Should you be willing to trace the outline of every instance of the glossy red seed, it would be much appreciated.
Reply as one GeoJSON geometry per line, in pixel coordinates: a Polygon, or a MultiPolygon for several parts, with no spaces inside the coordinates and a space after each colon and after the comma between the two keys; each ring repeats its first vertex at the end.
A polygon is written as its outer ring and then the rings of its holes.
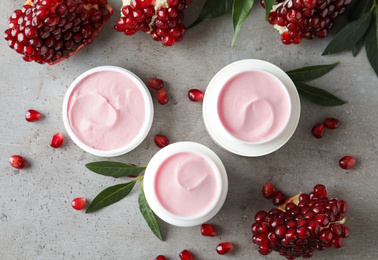
{"type": "Polygon", "coordinates": [[[155,143],[159,148],[163,148],[167,146],[170,143],[168,138],[166,136],[162,135],[156,135],[154,138],[155,143]]]}
{"type": "Polygon", "coordinates": [[[25,163],[23,157],[22,157],[19,155],[12,155],[9,159],[9,161],[12,167],[19,169],[23,169],[25,167],[25,163]]]}
{"type": "Polygon", "coordinates": [[[188,96],[191,101],[196,102],[202,101],[204,98],[204,92],[200,91],[202,90],[194,89],[192,89],[188,91],[188,96]]]}
{"type": "Polygon", "coordinates": [[[201,227],[201,233],[204,237],[205,236],[213,237],[217,235],[217,232],[214,226],[210,224],[202,224],[201,227]]]}
{"type": "Polygon", "coordinates": [[[148,81],[148,86],[153,89],[158,90],[164,87],[164,83],[163,80],[156,78],[149,78],[148,81]]]}
{"type": "Polygon", "coordinates": [[[273,204],[277,206],[278,206],[284,203],[285,199],[285,195],[281,192],[278,192],[273,198],[273,204]]]}
{"type": "Polygon", "coordinates": [[[352,156],[345,156],[339,160],[339,166],[344,169],[350,169],[355,165],[356,161],[354,157],[352,156]]]}
{"type": "Polygon", "coordinates": [[[314,188],[314,192],[318,194],[322,197],[327,197],[327,193],[326,188],[324,185],[320,184],[316,185],[314,188]]]}
{"type": "Polygon", "coordinates": [[[54,148],[58,148],[62,145],[64,140],[64,136],[60,133],[58,133],[54,135],[51,142],[50,146],[54,148]]]}
{"type": "Polygon", "coordinates": [[[85,207],[86,203],[86,199],[82,197],[78,197],[80,198],[74,198],[76,199],[72,200],[71,205],[75,210],[81,210],[85,207]]]}
{"type": "Polygon", "coordinates": [[[232,243],[228,242],[224,242],[219,244],[218,245],[216,248],[217,253],[221,255],[224,255],[228,253],[233,250],[233,247],[232,243]]]}
{"type": "Polygon", "coordinates": [[[256,213],[255,217],[255,221],[258,222],[263,222],[265,218],[268,214],[268,213],[264,211],[260,211],[256,213]]]}
{"type": "Polygon", "coordinates": [[[337,236],[333,239],[332,244],[332,246],[335,248],[341,248],[343,246],[344,242],[344,240],[342,236],[337,236]]]}
{"type": "Polygon", "coordinates": [[[183,260],[194,260],[194,259],[190,251],[188,250],[183,250],[179,255],[180,259],[183,260]]]}
{"type": "Polygon", "coordinates": [[[348,238],[350,236],[351,232],[350,228],[345,225],[346,224],[341,224],[342,232],[342,234],[341,234],[343,238],[348,238]]]}
{"type": "Polygon", "coordinates": [[[157,93],[157,97],[159,104],[164,105],[167,103],[168,103],[169,99],[169,98],[165,90],[163,89],[159,89],[157,93]]]}
{"type": "Polygon", "coordinates": [[[270,253],[274,250],[268,245],[261,245],[258,250],[260,254],[265,255],[271,254],[270,253]]]}
{"type": "Polygon", "coordinates": [[[155,260],[167,260],[167,259],[164,255],[160,255],[156,257],[155,260]]]}
{"type": "Polygon", "coordinates": [[[268,199],[272,199],[275,195],[276,197],[277,192],[275,187],[272,183],[268,182],[264,183],[264,184],[262,188],[262,193],[264,197],[264,198],[268,199]]]}
{"type": "Polygon", "coordinates": [[[312,129],[312,135],[317,138],[319,139],[323,137],[324,136],[325,128],[324,124],[320,123],[316,124],[312,129]]]}
{"type": "Polygon", "coordinates": [[[29,122],[33,122],[38,121],[41,117],[41,113],[35,110],[31,110],[33,109],[29,110],[28,110],[25,115],[25,119],[29,122]]]}
{"type": "Polygon", "coordinates": [[[340,125],[340,121],[338,119],[334,118],[326,118],[324,121],[324,126],[329,129],[337,129],[339,126],[340,125]]]}

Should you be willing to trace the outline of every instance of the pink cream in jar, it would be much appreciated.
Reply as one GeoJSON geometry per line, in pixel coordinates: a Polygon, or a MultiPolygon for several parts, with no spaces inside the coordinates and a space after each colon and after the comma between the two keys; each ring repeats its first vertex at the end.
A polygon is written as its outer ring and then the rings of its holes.
{"type": "Polygon", "coordinates": [[[63,109],[64,122],[68,132],[73,140],[83,149],[96,155],[105,156],[115,156],[129,151],[136,147],[146,136],[152,123],[153,112],[152,101],[145,86],[142,81],[130,72],[119,67],[106,66],[93,69],[80,76],[71,86],[67,93],[63,109]]]}
{"type": "Polygon", "coordinates": [[[219,118],[223,126],[230,135],[239,140],[250,143],[262,143],[273,139],[279,135],[285,128],[290,118],[291,110],[291,105],[289,95],[287,90],[281,81],[271,74],[264,71],[246,71],[235,75],[224,84],[218,98],[217,107],[219,118]]]}

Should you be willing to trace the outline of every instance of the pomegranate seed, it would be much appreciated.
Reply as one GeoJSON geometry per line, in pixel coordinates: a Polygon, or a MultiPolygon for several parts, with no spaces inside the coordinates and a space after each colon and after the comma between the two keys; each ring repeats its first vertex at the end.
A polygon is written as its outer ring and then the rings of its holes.
{"type": "Polygon", "coordinates": [[[164,255],[160,255],[156,257],[155,260],[167,260],[167,259],[164,255]]]}
{"type": "Polygon", "coordinates": [[[323,137],[325,131],[325,127],[324,124],[320,123],[316,124],[312,129],[312,135],[317,138],[319,139],[323,137]]]}
{"type": "Polygon", "coordinates": [[[159,89],[157,93],[157,97],[159,104],[164,105],[167,103],[168,103],[169,99],[167,94],[165,90],[163,89],[159,89]]]}
{"type": "Polygon", "coordinates": [[[170,143],[168,138],[166,136],[162,135],[156,135],[154,138],[155,143],[159,148],[163,148],[167,146],[170,143]]]}
{"type": "Polygon", "coordinates": [[[332,242],[332,246],[335,248],[341,248],[343,246],[344,242],[344,240],[342,236],[336,236],[332,242]]]}
{"type": "Polygon", "coordinates": [[[190,251],[188,250],[183,250],[179,255],[180,259],[183,260],[192,260],[194,259],[190,251]]]}
{"type": "Polygon", "coordinates": [[[214,226],[210,224],[202,224],[201,227],[201,233],[204,237],[205,236],[213,237],[217,235],[217,232],[214,226]]]}
{"type": "Polygon", "coordinates": [[[224,255],[228,253],[233,250],[233,247],[232,243],[228,242],[224,242],[219,244],[218,245],[216,248],[217,253],[221,255],[224,255]]]}
{"type": "Polygon", "coordinates": [[[164,83],[163,80],[156,78],[149,78],[148,81],[148,86],[153,89],[158,90],[164,87],[164,83]]]}
{"type": "Polygon", "coordinates": [[[345,156],[339,160],[339,166],[344,169],[350,169],[354,166],[356,162],[354,157],[352,156],[345,156]]]}
{"type": "Polygon", "coordinates": [[[35,110],[31,110],[33,109],[26,111],[25,119],[29,122],[33,122],[38,121],[41,117],[41,113],[35,110]]]}
{"type": "Polygon", "coordinates": [[[76,210],[81,210],[85,207],[86,201],[86,199],[82,197],[78,198],[75,198],[71,203],[72,207],[76,210]]]}
{"type": "Polygon", "coordinates": [[[314,192],[318,194],[320,194],[321,197],[327,197],[327,193],[326,188],[324,185],[319,184],[314,187],[314,192]]]}
{"type": "Polygon", "coordinates": [[[188,91],[188,96],[191,101],[196,102],[202,101],[204,98],[204,92],[200,91],[202,90],[194,89],[192,89],[188,91]]]}
{"type": "Polygon", "coordinates": [[[339,127],[340,123],[341,122],[337,119],[333,118],[328,118],[324,120],[324,126],[329,129],[337,129],[339,127]]]}
{"type": "Polygon", "coordinates": [[[342,232],[342,234],[341,234],[343,238],[348,238],[350,236],[351,232],[350,228],[343,224],[341,224],[342,232]]]}
{"type": "Polygon", "coordinates": [[[273,198],[273,204],[277,206],[278,206],[284,203],[285,199],[285,195],[281,192],[278,192],[273,198]]]}
{"type": "Polygon", "coordinates": [[[270,199],[277,195],[277,192],[274,185],[272,183],[268,182],[267,182],[263,185],[262,192],[263,195],[265,197],[263,198],[270,199]]]}
{"type": "Polygon", "coordinates": [[[10,163],[12,167],[19,169],[23,169],[25,167],[25,163],[23,157],[22,157],[19,155],[12,155],[9,160],[10,163]]]}
{"type": "Polygon", "coordinates": [[[265,218],[268,214],[268,213],[264,211],[260,211],[256,213],[255,217],[255,221],[258,222],[263,222],[265,218]]]}
{"type": "Polygon", "coordinates": [[[50,146],[51,144],[51,147],[55,148],[59,148],[63,144],[64,138],[64,136],[60,133],[58,133],[53,136],[50,146]]]}

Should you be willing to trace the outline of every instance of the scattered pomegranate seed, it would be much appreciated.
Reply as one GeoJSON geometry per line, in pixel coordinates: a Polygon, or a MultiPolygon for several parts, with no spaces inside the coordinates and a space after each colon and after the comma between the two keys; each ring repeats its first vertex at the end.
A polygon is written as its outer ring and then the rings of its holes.
{"type": "Polygon", "coordinates": [[[217,232],[214,226],[210,224],[202,224],[201,227],[201,234],[204,236],[208,236],[213,237],[217,235],[217,232]]]}
{"type": "Polygon", "coordinates": [[[33,109],[26,111],[25,119],[29,122],[33,122],[38,121],[41,117],[41,113],[35,110],[31,110],[33,109]]]}
{"type": "Polygon", "coordinates": [[[263,186],[262,191],[262,195],[263,193],[264,198],[268,199],[272,199],[277,193],[276,189],[272,183],[268,182],[266,182],[263,186]]]}
{"type": "Polygon", "coordinates": [[[202,90],[194,89],[192,89],[188,91],[188,96],[191,101],[196,102],[202,101],[204,98],[204,92],[200,91],[202,90]]]}
{"type": "Polygon", "coordinates": [[[316,124],[312,129],[312,135],[317,138],[319,139],[323,137],[325,131],[325,127],[324,124],[320,123],[316,124]]]}
{"type": "Polygon", "coordinates": [[[188,250],[183,250],[179,255],[180,259],[183,260],[192,260],[194,259],[190,251],[188,250]]]}
{"type": "Polygon", "coordinates": [[[159,148],[163,148],[168,145],[169,145],[169,140],[166,136],[162,135],[156,135],[154,138],[154,140],[156,144],[159,148]]]}
{"type": "Polygon", "coordinates": [[[216,248],[217,253],[221,255],[224,255],[228,253],[233,250],[233,247],[232,243],[228,242],[224,242],[219,244],[218,245],[216,248]]]}
{"type": "Polygon", "coordinates": [[[64,136],[60,133],[58,133],[53,136],[50,146],[51,144],[51,147],[55,148],[59,148],[63,144],[64,138],[64,136]]]}
{"type": "Polygon", "coordinates": [[[344,224],[339,223],[345,221],[344,217],[348,207],[347,203],[343,200],[331,199],[327,198],[327,192],[324,185],[319,184],[314,187],[314,192],[307,194],[303,193],[294,197],[287,202],[277,208],[273,208],[269,212],[261,211],[257,212],[255,219],[251,229],[253,235],[252,239],[253,243],[257,244],[259,253],[266,256],[275,250],[288,259],[294,259],[298,257],[302,257],[307,258],[312,256],[314,250],[323,250],[330,247],[340,248],[344,244],[344,239],[350,235],[350,229],[344,224]],[[340,219],[334,216],[341,215],[340,219]]]}
{"type": "Polygon", "coordinates": [[[340,125],[340,121],[338,119],[334,118],[326,118],[324,121],[324,126],[329,129],[337,129],[339,126],[340,125]]]}
{"type": "Polygon", "coordinates": [[[350,169],[355,165],[355,161],[356,162],[354,157],[352,156],[345,156],[339,160],[339,164],[341,168],[346,169],[350,169]]]}
{"type": "Polygon", "coordinates": [[[85,207],[86,201],[86,199],[82,197],[78,198],[75,198],[71,203],[72,207],[76,210],[81,210],[85,207]]]}
{"type": "Polygon", "coordinates": [[[283,192],[278,192],[273,198],[273,204],[277,206],[283,204],[285,201],[285,196],[283,192]]]}
{"type": "Polygon", "coordinates": [[[164,87],[164,83],[163,80],[156,78],[149,78],[148,81],[148,86],[153,89],[158,90],[163,88],[164,87]]]}
{"type": "Polygon", "coordinates": [[[164,255],[160,255],[156,257],[155,260],[167,260],[167,259],[164,255]]]}
{"type": "Polygon", "coordinates": [[[10,163],[12,167],[19,169],[23,169],[25,165],[24,158],[19,155],[12,155],[9,160],[10,163]]]}
{"type": "Polygon", "coordinates": [[[157,93],[157,97],[159,104],[164,105],[167,103],[168,103],[169,99],[169,98],[165,90],[163,89],[159,89],[157,93]]]}

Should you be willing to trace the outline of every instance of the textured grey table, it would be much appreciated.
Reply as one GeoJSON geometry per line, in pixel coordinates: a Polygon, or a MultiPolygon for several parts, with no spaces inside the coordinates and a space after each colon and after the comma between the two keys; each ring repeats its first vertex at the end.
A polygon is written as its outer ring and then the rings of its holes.
{"type": "MultiPolygon", "coordinates": [[[[250,226],[257,210],[268,210],[273,206],[261,196],[261,185],[269,180],[288,195],[293,195],[300,191],[309,192],[316,183],[326,184],[330,196],[345,199],[349,205],[347,224],[353,233],[340,250],[332,249],[315,253],[312,259],[378,259],[378,252],[375,239],[377,231],[377,168],[378,140],[377,119],[378,79],[368,64],[364,49],[356,59],[349,53],[324,57],[320,55],[330,39],[304,41],[298,46],[283,46],[275,30],[263,18],[263,11],[258,2],[241,30],[235,46],[231,49],[232,29],[231,16],[226,16],[204,23],[189,31],[182,42],[168,48],[152,41],[149,36],[139,33],[132,37],[126,37],[112,29],[122,1],[110,0],[116,12],[97,39],[68,60],[53,66],[26,63],[0,38],[0,75],[1,79],[0,98],[0,156],[1,160],[0,187],[0,259],[153,259],[161,253],[172,259],[178,259],[178,254],[184,249],[191,249],[196,259],[285,259],[274,252],[266,257],[260,255],[251,240],[250,226]],[[210,222],[218,227],[219,235],[214,238],[201,237],[199,227],[179,228],[159,221],[165,242],[158,240],[150,231],[138,209],[136,190],[123,200],[94,214],[72,210],[70,203],[73,198],[81,196],[91,199],[105,187],[127,181],[127,178],[116,179],[103,177],[88,171],[83,164],[102,159],[84,152],[69,139],[63,125],[61,114],[61,105],[67,88],[78,75],[87,70],[100,65],[117,65],[133,71],[144,80],[156,76],[165,80],[171,101],[165,107],[158,104],[154,94],[155,117],[151,131],[143,143],[131,153],[112,159],[144,166],[158,150],[153,141],[153,135],[160,133],[167,135],[172,142],[190,140],[206,145],[218,154],[227,168],[229,179],[229,193],[223,208],[210,222]],[[287,70],[309,65],[340,62],[333,72],[311,83],[329,90],[350,103],[332,108],[320,107],[302,99],[301,119],[298,128],[291,140],[277,152],[260,158],[245,158],[231,154],[216,145],[207,134],[202,121],[201,104],[189,102],[186,92],[192,88],[205,89],[214,74],[228,63],[246,58],[255,58],[267,60],[287,70]],[[327,117],[338,117],[342,123],[338,130],[330,131],[319,141],[310,134],[311,126],[327,117]],[[31,164],[24,170],[15,170],[7,161],[12,154],[22,154],[31,164]],[[221,240],[234,242],[235,250],[227,256],[218,256],[214,249],[221,240]],[[346,171],[339,168],[338,159],[347,154],[354,155],[358,162],[353,169],[346,171]],[[24,120],[24,113],[32,107],[44,113],[44,118],[36,123],[29,123],[24,120]],[[52,135],[60,131],[67,137],[63,147],[54,150],[49,146],[52,135]]],[[[0,11],[0,31],[4,31],[12,11],[23,5],[21,1],[7,1],[0,11]]],[[[187,24],[194,20],[200,9],[199,1],[195,1],[186,11],[187,24]]]]}

